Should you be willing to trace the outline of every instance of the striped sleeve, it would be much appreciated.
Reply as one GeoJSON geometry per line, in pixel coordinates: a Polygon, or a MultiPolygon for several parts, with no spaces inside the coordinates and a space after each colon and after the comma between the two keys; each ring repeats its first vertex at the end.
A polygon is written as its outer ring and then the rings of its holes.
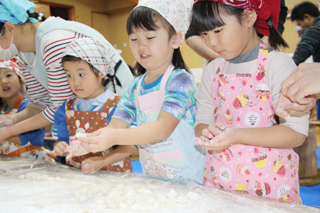
{"type": "Polygon", "coordinates": [[[21,71],[24,77],[25,84],[28,90],[28,97],[29,101],[30,101],[28,105],[33,106],[34,106],[43,110],[50,104],[50,100],[49,93],[46,88],[42,86],[32,74],[31,75],[28,68],[28,64],[23,56],[20,53],[19,58],[19,62],[21,71]]]}

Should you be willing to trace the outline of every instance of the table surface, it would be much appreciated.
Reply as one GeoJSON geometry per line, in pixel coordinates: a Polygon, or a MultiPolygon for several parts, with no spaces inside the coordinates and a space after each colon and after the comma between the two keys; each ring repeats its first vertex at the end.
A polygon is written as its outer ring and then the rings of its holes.
{"type": "Polygon", "coordinates": [[[32,159],[16,158],[0,156],[0,208],[1,212],[48,212],[52,213],[57,212],[107,212],[127,212],[157,212],[176,213],[181,212],[185,213],[190,212],[252,212],[256,213],[261,212],[270,212],[274,213],[281,212],[320,212],[319,209],[314,208],[303,205],[284,203],[245,195],[241,195],[203,186],[190,182],[186,182],[182,185],[148,178],[140,174],[126,173],[116,173],[104,171],[100,171],[92,175],[83,175],[80,170],[59,164],[46,162],[37,161],[32,159]],[[200,198],[196,200],[191,200],[191,195],[195,196],[195,192],[200,198]]]}

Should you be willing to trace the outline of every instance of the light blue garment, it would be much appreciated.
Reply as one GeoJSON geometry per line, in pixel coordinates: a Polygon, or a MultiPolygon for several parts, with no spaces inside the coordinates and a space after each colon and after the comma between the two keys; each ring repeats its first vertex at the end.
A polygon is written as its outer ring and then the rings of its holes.
{"type": "Polygon", "coordinates": [[[8,21],[14,24],[20,24],[25,23],[28,19],[32,22],[38,22],[38,20],[33,18],[30,18],[27,13],[28,10],[31,13],[33,13],[32,8],[36,6],[35,4],[26,0],[0,0],[0,22],[4,23],[8,21]]]}
{"type": "MultiPolygon", "coordinates": [[[[40,25],[35,35],[36,53],[36,57],[33,69],[30,65],[31,58],[33,53],[23,53],[28,63],[30,73],[48,90],[48,82],[46,70],[43,60],[41,45],[42,38],[47,34],[54,30],[66,30],[76,32],[84,35],[89,37],[97,39],[106,44],[110,49],[114,50],[115,54],[111,58],[115,65],[120,59],[122,62],[116,73],[116,75],[120,81],[123,87],[116,86],[116,93],[121,96],[123,92],[134,78],[126,63],[122,58],[115,50],[113,46],[104,38],[104,36],[94,29],[86,25],[82,24],[78,22],[71,21],[67,21],[60,18],[56,18],[49,22],[40,25]]],[[[52,64],[52,66],[61,66],[61,61],[52,64]]],[[[111,82],[106,86],[113,91],[113,86],[111,82]]]]}
{"type": "Polygon", "coordinates": [[[102,107],[113,93],[111,90],[107,89],[106,90],[106,91],[94,98],[86,100],[85,99],[77,98],[76,99],[74,103],[74,107],[76,111],[96,111],[98,110],[90,109],[93,106],[98,106],[96,107],[99,111],[101,107],[102,107]]]}
{"type": "MultiPolygon", "coordinates": [[[[206,151],[194,141],[195,135],[194,129],[185,120],[181,119],[172,134],[165,140],[143,145],[139,145],[139,158],[143,170],[143,174],[149,175],[155,178],[172,181],[180,183],[183,183],[185,179],[195,182],[199,184],[203,184],[204,174],[204,168],[206,156],[206,151]]],[[[160,112],[165,92],[165,86],[170,75],[173,69],[173,65],[171,64],[161,81],[160,90],[143,95],[140,92],[141,79],[138,85],[136,102],[137,114],[137,125],[139,126],[157,120],[160,112]],[[158,105],[157,110],[151,112],[147,107],[152,106],[158,105]]]]}

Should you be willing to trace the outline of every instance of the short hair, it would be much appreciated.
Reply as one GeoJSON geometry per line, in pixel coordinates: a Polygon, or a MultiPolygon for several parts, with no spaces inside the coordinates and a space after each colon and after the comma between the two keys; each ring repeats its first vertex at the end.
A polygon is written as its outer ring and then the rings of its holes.
{"type": "Polygon", "coordinates": [[[302,2],[294,7],[291,14],[291,21],[299,20],[303,21],[304,19],[305,14],[307,14],[313,17],[318,17],[320,14],[319,10],[316,6],[316,5],[310,2],[302,2]]]}

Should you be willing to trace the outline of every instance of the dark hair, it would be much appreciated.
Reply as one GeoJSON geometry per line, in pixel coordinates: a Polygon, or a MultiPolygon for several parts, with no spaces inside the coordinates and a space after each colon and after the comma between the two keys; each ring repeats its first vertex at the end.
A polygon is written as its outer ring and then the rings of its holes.
{"type": "MultiPolygon", "coordinates": [[[[18,76],[19,81],[20,85],[20,90],[22,86],[22,82],[23,82],[19,75],[18,75],[13,71],[11,71],[15,73],[14,74],[18,76]]],[[[4,102],[5,103],[3,99],[3,98],[0,97],[0,107],[3,107],[4,102]]],[[[0,69],[5,68],[6,69],[8,68],[3,67],[1,68],[0,69]]]]}
{"type": "Polygon", "coordinates": [[[320,14],[318,8],[313,3],[309,2],[302,2],[294,7],[291,14],[291,21],[299,20],[303,21],[304,19],[305,14],[307,14],[313,17],[318,17],[320,14]]]}
{"type": "MultiPolygon", "coordinates": [[[[235,7],[228,5],[216,2],[208,1],[201,1],[194,4],[192,11],[192,17],[190,27],[191,30],[200,33],[207,31],[210,31],[225,24],[222,19],[221,12],[225,12],[226,14],[235,16],[241,25],[242,16],[245,9],[235,7]]],[[[279,46],[288,47],[288,45],[279,33],[274,27],[269,25],[269,36],[268,40],[271,47],[272,47],[278,50],[279,46]]],[[[267,20],[271,20],[271,16],[270,18],[267,20]]]]}
{"type": "MultiPolygon", "coordinates": [[[[44,14],[35,12],[31,13],[28,10],[27,12],[28,16],[31,18],[37,19],[38,21],[42,22],[46,20],[46,18],[42,15],[44,14]]],[[[0,33],[2,30],[2,34],[1,35],[5,34],[4,22],[0,22],[0,33]]],[[[28,19],[25,23],[21,24],[22,25],[29,23],[33,23],[28,19]]]]}
{"type": "MultiPolygon", "coordinates": [[[[154,31],[160,27],[158,26],[157,26],[155,22],[159,19],[162,21],[169,35],[170,39],[176,32],[172,25],[165,20],[158,12],[152,9],[145,7],[138,7],[133,10],[129,15],[127,20],[127,24],[126,26],[128,35],[129,35],[133,32],[132,28],[140,28],[145,29],[150,31],[154,31]]],[[[173,54],[172,63],[177,70],[177,68],[181,69],[185,69],[187,72],[188,70],[184,61],[179,46],[179,48],[175,49],[173,54]]],[[[138,74],[139,75],[144,74],[146,71],[145,67],[144,69],[137,61],[135,68],[137,70],[138,74]]]]}
{"type": "MultiPolygon", "coordinates": [[[[63,57],[62,56],[61,62],[63,63],[68,61],[71,62],[79,62],[83,60],[79,57],[71,56],[72,55],[67,55],[63,57]]],[[[99,74],[100,71],[98,70],[91,64],[86,61],[85,61],[89,66],[89,67],[98,78],[99,74]]],[[[102,84],[104,88],[108,83],[107,79],[105,77],[103,80],[102,78],[102,84]]]]}

